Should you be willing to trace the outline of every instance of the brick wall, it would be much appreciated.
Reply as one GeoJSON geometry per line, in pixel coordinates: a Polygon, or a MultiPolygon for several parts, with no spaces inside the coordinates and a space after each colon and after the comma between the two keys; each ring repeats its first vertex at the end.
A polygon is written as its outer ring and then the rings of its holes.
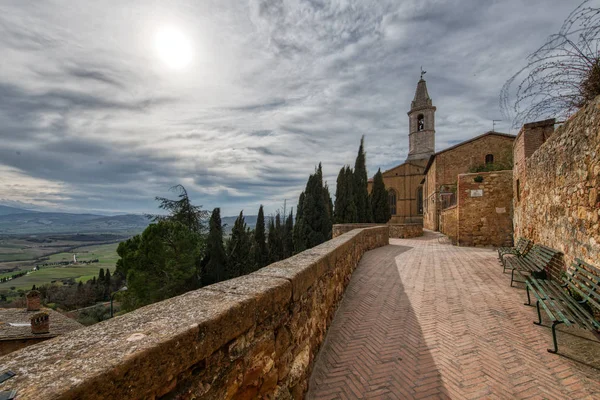
{"type": "Polygon", "coordinates": [[[457,192],[458,198],[457,208],[458,212],[458,244],[468,246],[507,246],[512,245],[513,224],[512,223],[513,213],[512,200],[513,196],[512,187],[512,170],[483,173],[465,174],[458,175],[458,188],[457,192]],[[483,177],[482,183],[474,181],[477,176],[483,177]]]}
{"type": "Polygon", "coordinates": [[[16,371],[16,376],[0,384],[0,390],[17,389],[19,399],[152,399],[161,397],[185,399],[303,398],[314,359],[323,340],[352,273],[365,251],[388,244],[388,227],[375,227],[354,230],[309,250],[248,275],[219,283],[144,307],[124,315],[12,353],[0,359],[1,368],[16,371]]]}
{"type": "MultiPolygon", "coordinates": [[[[600,267],[600,229],[599,225],[600,205],[600,97],[575,115],[548,138],[521,166],[514,176],[514,186],[519,180],[520,190],[519,197],[515,196],[515,214],[514,221],[515,237],[525,237],[563,252],[565,262],[568,266],[576,257],[600,267]]],[[[515,155],[525,152],[521,141],[514,149],[515,155]]]]}

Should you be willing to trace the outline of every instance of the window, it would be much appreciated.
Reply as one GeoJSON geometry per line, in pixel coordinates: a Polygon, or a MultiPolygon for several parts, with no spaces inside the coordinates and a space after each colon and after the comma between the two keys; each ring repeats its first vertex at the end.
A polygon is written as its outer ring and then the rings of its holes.
{"type": "Polygon", "coordinates": [[[389,202],[390,212],[391,215],[396,215],[396,200],[397,202],[396,196],[396,192],[392,189],[390,189],[388,193],[389,202]]]}
{"type": "Polygon", "coordinates": [[[494,162],[494,158],[492,154],[487,154],[485,157],[485,163],[488,164],[492,164],[494,162]]]}
{"type": "Polygon", "coordinates": [[[423,213],[423,187],[419,187],[417,190],[417,209],[418,215],[422,215],[423,213]]]}
{"type": "Polygon", "coordinates": [[[417,131],[423,131],[424,129],[424,116],[423,114],[419,114],[417,118],[417,131]]]}
{"type": "Polygon", "coordinates": [[[520,201],[520,181],[521,180],[517,179],[516,184],[516,193],[517,201],[520,201]]]}

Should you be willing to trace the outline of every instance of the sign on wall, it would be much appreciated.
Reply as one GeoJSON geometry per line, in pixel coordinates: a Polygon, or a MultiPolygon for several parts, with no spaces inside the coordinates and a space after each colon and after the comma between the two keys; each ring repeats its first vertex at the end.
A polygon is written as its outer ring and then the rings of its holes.
{"type": "Polygon", "coordinates": [[[482,197],[483,195],[483,189],[478,189],[474,190],[471,190],[470,197],[482,197]]]}

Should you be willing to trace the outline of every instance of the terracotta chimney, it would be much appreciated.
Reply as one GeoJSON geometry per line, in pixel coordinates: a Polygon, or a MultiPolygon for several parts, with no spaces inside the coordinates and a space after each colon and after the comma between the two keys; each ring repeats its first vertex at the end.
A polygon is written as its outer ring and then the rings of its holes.
{"type": "Polygon", "coordinates": [[[40,292],[36,290],[31,290],[33,291],[28,292],[26,296],[27,307],[27,311],[36,311],[40,310],[41,304],[41,299],[40,292]]]}
{"type": "Polygon", "coordinates": [[[50,331],[49,316],[47,312],[35,313],[31,318],[31,329],[33,334],[43,334],[51,332],[50,331]]]}

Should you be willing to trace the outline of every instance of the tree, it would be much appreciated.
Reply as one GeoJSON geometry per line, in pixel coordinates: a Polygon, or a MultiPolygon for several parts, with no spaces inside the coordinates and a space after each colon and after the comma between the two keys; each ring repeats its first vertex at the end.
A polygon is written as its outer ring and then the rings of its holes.
{"type": "Polygon", "coordinates": [[[372,197],[371,195],[373,221],[376,223],[387,223],[391,217],[389,205],[389,200],[388,193],[385,186],[380,168],[374,177],[373,184],[372,197]]]}
{"type": "Polygon", "coordinates": [[[270,219],[269,225],[268,236],[268,247],[269,263],[273,263],[284,259],[284,228],[281,223],[281,215],[279,211],[277,211],[276,216],[270,219]]]}
{"type": "Polygon", "coordinates": [[[231,237],[227,244],[227,278],[231,278],[251,273],[254,262],[249,260],[249,256],[251,248],[251,242],[250,231],[249,231],[243,215],[243,211],[241,211],[233,226],[232,230],[231,237]]]}
{"type": "Polygon", "coordinates": [[[256,224],[253,237],[253,248],[252,252],[254,257],[255,263],[254,269],[260,269],[268,264],[268,251],[266,242],[265,225],[264,213],[262,204],[260,206],[256,224]]]}
{"type": "Polygon", "coordinates": [[[367,191],[368,178],[366,166],[366,156],[364,150],[364,135],[361,139],[357,157],[355,162],[353,178],[354,183],[353,187],[354,197],[354,201],[357,211],[357,222],[362,223],[370,222],[368,207],[368,189],[367,191]]]}
{"type": "MultiPolygon", "coordinates": [[[[125,253],[122,259],[128,261],[121,264],[121,269],[127,271],[127,281],[128,291],[124,293],[123,307],[127,309],[132,309],[184,293],[189,290],[199,287],[200,279],[200,262],[203,246],[203,241],[201,237],[180,222],[165,220],[148,226],[135,242],[137,246],[134,254],[125,253]]],[[[118,250],[129,252],[133,248],[119,246],[118,250]]]]}
{"type": "Polygon", "coordinates": [[[104,270],[102,267],[99,272],[98,278],[98,282],[101,284],[104,284],[105,279],[105,275],[104,270]]]}
{"type": "Polygon", "coordinates": [[[209,223],[209,231],[206,242],[206,253],[202,263],[202,267],[203,274],[202,281],[203,285],[208,285],[222,281],[227,279],[227,259],[223,241],[223,233],[220,212],[220,208],[215,208],[211,215],[209,223]]]}
{"type": "Polygon", "coordinates": [[[146,215],[155,222],[169,220],[179,222],[185,226],[191,231],[195,233],[203,233],[205,229],[204,222],[208,216],[208,211],[202,210],[202,206],[196,206],[192,205],[186,189],[181,185],[177,185],[170,188],[171,191],[179,192],[178,196],[179,200],[173,200],[162,197],[154,198],[160,203],[159,208],[168,211],[170,215],[146,215]]]}
{"type": "Polygon", "coordinates": [[[334,214],[334,221],[337,223],[356,223],[358,220],[357,211],[354,196],[354,175],[352,170],[349,166],[345,166],[340,171],[337,178],[336,195],[334,214]]]}
{"type": "Polygon", "coordinates": [[[294,244],[293,237],[294,227],[293,210],[291,210],[285,222],[283,237],[283,259],[287,258],[293,255],[294,248],[294,244]]]}
{"type": "Polygon", "coordinates": [[[322,167],[320,163],[314,174],[309,177],[304,193],[301,194],[298,207],[297,222],[295,233],[294,242],[296,253],[311,248],[331,238],[332,224],[331,220],[332,214],[332,207],[327,185],[323,185],[322,172],[322,167]]]}
{"type": "Polygon", "coordinates": [[[566,119],[580,108],[600,94],[600,9],[586,6],[590,1],[585,0],[567,17],[558,33],[550,36],[544,44],[527,58],[527,64],[508,80],[503,87],[500,96],[500,100],[502,111],[506,118],[512,120],[514,127],[518,128],[524,123],[547,118],[566,119]]]}

